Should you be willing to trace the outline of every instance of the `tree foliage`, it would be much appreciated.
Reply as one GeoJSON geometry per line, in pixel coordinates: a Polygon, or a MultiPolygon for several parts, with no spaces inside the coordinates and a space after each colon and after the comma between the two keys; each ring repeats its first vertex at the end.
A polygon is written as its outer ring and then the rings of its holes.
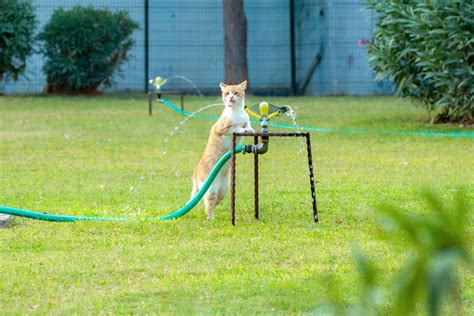
{"type": "Polygon", "coordinates": [[[474,7],[471,1],[445,0],[405,0],[401,1],[389,0],[368,0],[367,7],[375,13],[376,18],[373,42],[369,43],[369,63],[376,72],[378,80],[391,79],[396,85],[398,94],[403,97],[410,97],[417,101],[434,113],[438,122],[472,122],[474,117],[474,7]]]}

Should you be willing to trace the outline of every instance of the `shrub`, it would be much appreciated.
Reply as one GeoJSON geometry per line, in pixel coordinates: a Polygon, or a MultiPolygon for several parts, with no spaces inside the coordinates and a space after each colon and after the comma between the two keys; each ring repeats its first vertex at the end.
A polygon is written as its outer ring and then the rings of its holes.
{"type": "Polygon", "coordinates": [[[445,0],[441,1],[427,0],[407,0],[403,1],[383,0],[368,0],[368,8],[373,11],[377,17],[373,42],[369,43],[369,63],[376,72],[378,80],[387,79],[393,80],[397,87],[397,93],[403,97],[410,97],[417,101],[430,110],[435,115],[438,122],[454,121],[461,122],[474,120],[474,7],[471,1],[445,0]]]}
{"type": "Polygon", "coordinates": [[[112,82],[112,77],[129,58],[129,51],[134,43],[130,34],[140,26],[131,19],[126,11],[120,11],[113,13],[108,10],[98,10],[90,6],[86,7],[77,6],[69,10],[57,9],[38,37],[44,44],[42,51],[46,58],[43,70],[47,77],[47,92],[70,93],[95,93],[100,85],[110,86],[112,82]]]}
{"type": "Polygon", "coordinates": [[[26,60],[32,51],[33,45],[33,34],[36,23],[34,12],[34,8],[29,2],[14,0],[0,0],[0,81],[6,81],[11,78],[16,81],[25,70],[26,66],[26,60]]]}

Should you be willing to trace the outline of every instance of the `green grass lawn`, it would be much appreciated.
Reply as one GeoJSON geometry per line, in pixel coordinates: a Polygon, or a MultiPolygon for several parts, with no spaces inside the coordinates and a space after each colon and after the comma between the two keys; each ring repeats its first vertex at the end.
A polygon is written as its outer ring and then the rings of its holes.
{"type": "MultiPolygon", "coordinates": [[[[154,116],[148,117],[145,95],[117,95],[98,97],[0,97],[0,204],[55,214],[128,217],[138,220],[124,222],[51,223],[15,218],[11,228],[0,230],[0,313],[112,313],[227,313],[310,312],[328,299],[328,274],[339,283],[347,302],[354,301],[358,286],[358,277],[351,250],[356,244],[371,255],[388,278],[406,260],[408,241],[389,242],[379,227],[375,209],[382,201],[401,206],[413,213],[424,214],[426,207],[419,194],[424,187],[435,188],[445,202],[451,202],[458,186],[465,188],[471,200],[474,196],[474,139],[467,137],[392,136],[375,133],[380,131],[472,131],[455,125],[437,126],[423,123],[428,116],[422,109],[392,97],[310,97],[265,99],[278,104],[290,104],[296,109],[300,125],[337,128],[366,129],[374,133],[356,134],[341,132],[312,134],[320,224],[313,223],[305,152],[298,154],[301,144],[295,139],[271,139],[269,152],[260,158],[261,221],[253,220],[253,156],[239,156],[237,164],[237,226],[230,226],[229,195],[218,208],[214,222],[206,221],[202,203],[180,220],[167,222],[145,222],[138,219],[164,215],[180,207],[189,199],[192,172],[204,148],[212,121],[194,118],[179,128],[175,136],[168,136],[184,117],[156,103],[154,116]]],[[[463,307],[472,313],[474,294],[472,275],[462,270],[463,307]]],[[[188,97],[185,106],[190,111],[220,100],[216,97],[188,97]]],[[[213,108],[204,113],[219,114],[220,108],[213,108]]],[[[254,97],[248,103],[262,100],[254,97]]]]}

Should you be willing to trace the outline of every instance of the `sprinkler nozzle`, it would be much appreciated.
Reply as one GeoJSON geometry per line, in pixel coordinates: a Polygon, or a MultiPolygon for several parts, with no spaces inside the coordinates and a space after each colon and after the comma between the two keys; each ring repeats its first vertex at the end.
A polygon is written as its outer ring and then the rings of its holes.
{"type": "Polygon", "coordinates": [[[157,90],[158,90],[164,85],[167,83],[168,79],[165,79],[159,76],[158,76],[154,78],[156,79],[150,79],[149,82],[150,84],[154,85],[157,90]]]}
{"type": "Polygon", "coordinates": [[[250,107],[245,106],[245,110],[250,117],[258,120],[261,122],[262,132],[268,132],[268,122],[287,112],[291,111],[290,110],[289,106],[278,107],[272,104],[262,101],[261,103],[255,104],[250,107]]]}
{"type": "Polygon", "coordinates": [[[287,106],[283,106],[279,108],[279,112],[282,114],[283,114],[289,111],[289,107],[287,106]]]}

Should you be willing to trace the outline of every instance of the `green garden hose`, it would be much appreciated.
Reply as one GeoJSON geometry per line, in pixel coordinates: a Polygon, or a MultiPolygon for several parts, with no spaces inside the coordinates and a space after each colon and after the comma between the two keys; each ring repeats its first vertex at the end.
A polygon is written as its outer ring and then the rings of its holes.
{"type": "MultiPolygon", "coordinates": [[[[0,213],[22,217],[39,220],[58,222],[92,221],[128,221],[128,218],[116,218],[98,217],[76,216],[58,215],[36,212],[9,207],[4,206],[0,206],[0,213]]],[[[231,152],[230,150],[220,158],[212,170],[202,187],[195,196],[180,209],[170,214],[157,218],[146,218],[145,221],[166,220],[176,219],[186,214],[195,207],[203,197],[220,171],[231,157],[231,152]]],[[[243,144],[235,147],[235,153],[241,153],[244,149],[243,144]]]]}
{"type": "MultiPolygon", "coordinates": [[[[470,132],[446,132],[424,131],[374,131],[357,129],[341,128],[327,128],[312,126],[306,126],[302,125],[298,127],[293,125],[275,122],[269,122],[267,126],[289,129],[297,129],[309,131],[322,132],[335,132],[355,134],[395,135],[422,136],[434,136],[457,137],[474,137],[474,133],[470,132]]],[[[179,108],[166,98],[162,98],[161,102],[174,111],[183,116],[191,116],[200,118],[216,120],[219,116],[202,114],[201,113],[193,114],[179,108]]],[[[260,121],[251,118],[251,121],[255,123],[260,121]]]]}

